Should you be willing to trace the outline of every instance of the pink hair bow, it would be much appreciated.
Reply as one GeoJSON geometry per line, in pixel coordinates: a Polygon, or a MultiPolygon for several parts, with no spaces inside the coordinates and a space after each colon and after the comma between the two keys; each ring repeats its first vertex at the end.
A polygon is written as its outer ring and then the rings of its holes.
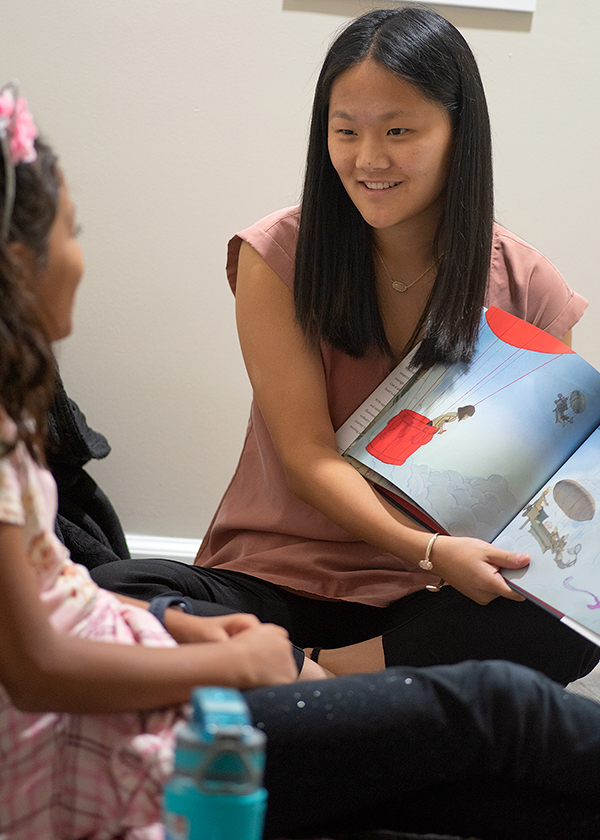
{"type": "Polygon", "coordinates": [[[37,130],[27,106],[25,99],[14,96],[12,85],[8,85],[0,90],[0,131],[8,138],[11,161],[14,166],[20,163],[31,163],[35,161],[37,156],[34,143],[37,136],[37,130]]]}
{"type": "Polygon", "coordinates": [[[35,140],[37,136],[37,130],[23,98],[18,97],[17,88],[14,83],[9,83],[0,89],[0,145],[4,160],[5,176],[4,199],[0,229],[0,242],[5,242],[8,238],[15,197],[15,167],[22,162],[28,164],[35,161],[37,157],[37,152],[35,148],[35,140]]]}

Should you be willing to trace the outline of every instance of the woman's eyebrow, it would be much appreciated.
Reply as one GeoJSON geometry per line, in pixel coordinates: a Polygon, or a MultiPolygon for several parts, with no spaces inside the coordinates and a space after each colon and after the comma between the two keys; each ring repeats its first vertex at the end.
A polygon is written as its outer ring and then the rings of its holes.
{"type": "MultiPolygon", "coordinates": [[[[398,109],[386,113],[379,116],[378,119],[382,121],[386,121],[397,118],[412,116],[417,112],[398,109]]],[[[339,118],[349,120],[356,119],[352,115],[340,109],[334,111],[329,115],[329,119],[339,118]]]]}

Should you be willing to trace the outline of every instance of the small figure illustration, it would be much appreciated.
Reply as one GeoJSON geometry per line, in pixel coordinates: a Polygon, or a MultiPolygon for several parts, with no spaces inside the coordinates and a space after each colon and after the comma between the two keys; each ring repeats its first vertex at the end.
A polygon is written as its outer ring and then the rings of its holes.
{"type": "MultiPolygon", "coordinates": [[[[535,501],[526,506],[522,513],[530,522],[542,522],[548,518],[548,514],[543,510],[543,506],[548,504],[546,497],[550,490],[548,486],[535,501]]],[[[526,521],[521,527],[521,529],[528,525],[526,521]]]]}
{"type": "Polygon", "coordinates": [[[554,401],[555,405],[554,411],[556,419],[555,422],[564,426],[567,423],[573,423],[573,418],[569,417],[566,413],[569,407],[568,398],[559,393],[558,395],[558,399],[554,401]]]}
{"type": "Polygon", "coordinates": [[[454,412],[447,412],[431,420],[425,416],[411,409],[403,409],[387,423],[385,427],[366,447],[367,451],[381,461],[389,464],[400,465],[404,464],[407,458],[428,442],[437,434],[442,434],[447,431],[444,427],[447,423],[473,416],[475,409],[474,405],[461,406],[454,412]]]}
{"type": "Polygon", "coordinates": [[[554,402],[556,407],[553,410],[555,414],[555,422],[559,423],[563,426],[574,423],[574,416],[581,413],[585,410],[586,404],[585,394],[578,390],[573,390],[569,396],[565,396],[561,393],[558,393],[557,398],[554,402]]]}
{"type": "Polygon", "coordinates": [[[459,407],[456,412],[448,412],[439,416],[433,420],[429,421],[431,425],[438,429],[440,434],[448,430],[443,428],[444,424],[452,422],[458,419],[458,421],[471,416],[475,413],[475,408],[472,404],[467,406],[459,407]]]}
{"type": "Polygon", "coordinates": [[[563,552],[566,547],[568,535],[561,536],[556,527],[550,529],[545,523],[549,516],[543,507],[549,505],[546,497],[551,488],[546,488],[537,499],[525,507],[521,515],[527,518],[521,528],[529,526],[529,531],[538,543],[543,553],[551,551],[555,561],[560,568],[565,568],[574,564],[577,559],[576,555],[567,562],[563,562],[563,552]]]}
{"type": "Polygon", "coordinates": [[[577,560],[577,555],[566,561],[563,560],[563,552],[566,547],[569,534],[562,536],[558,533],[558,528],[555,527],[550,533],[550,548],[552,552],[554,560],[559,568],[563,569],[571,566],[575,564],[577,560]]]}

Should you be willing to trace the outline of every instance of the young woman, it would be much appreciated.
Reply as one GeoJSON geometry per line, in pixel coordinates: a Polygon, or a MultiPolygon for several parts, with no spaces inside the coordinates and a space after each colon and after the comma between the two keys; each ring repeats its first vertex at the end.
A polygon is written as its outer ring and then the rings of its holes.
{"type": "Polygon", "coordinates": [[[371,12],[351,23],[335,40],[325,60],[316,88],[302,206],[277,212],[237,235],[229,245],[228,277],[235,294],[239,336],[254,395],[249,428],[239,466],[205,538],[193,569],[166,561],[107,564],[93,574],[106,587],[146,598],[162,592],[183,593],[195,599],[198,613],[208,600],[232,609],[243,609],[288,628],[293,642],[302,647],[341,647],[384,633],[374,646],[359,649],[354,668],[395,664],[425,665],[469,659],[502,658],[530,665],[565,683],[587,672],[597,662],[600,651],[511,590],[499,571],[526,565],[529,557],[506,552],[474,538],[433,537],[388,505],[338,453],[334,432],[419,340],[416,365],[470,360],[483,304],[493,304],[538,325],[566,343],[587,302],[569,289],[554,267],[534,249],[493,222],[490,126],[482,84],[472,52],[455,27],[433,11],[407,7],[371,12]],[[442,578],[448,583],[437,595],[424,589],[442,578]]]}

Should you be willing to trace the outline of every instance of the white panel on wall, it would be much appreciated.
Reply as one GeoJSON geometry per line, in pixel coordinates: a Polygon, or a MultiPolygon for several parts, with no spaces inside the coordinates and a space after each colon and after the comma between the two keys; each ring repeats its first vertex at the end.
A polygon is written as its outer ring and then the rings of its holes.
{"type": "Polygon", "coordinates": [[[478,8],[484,8],[525,12],[534,12],[536,7],[536,0],[420,0],[420,2],[438,5],[447,5],[478,8]]]}

